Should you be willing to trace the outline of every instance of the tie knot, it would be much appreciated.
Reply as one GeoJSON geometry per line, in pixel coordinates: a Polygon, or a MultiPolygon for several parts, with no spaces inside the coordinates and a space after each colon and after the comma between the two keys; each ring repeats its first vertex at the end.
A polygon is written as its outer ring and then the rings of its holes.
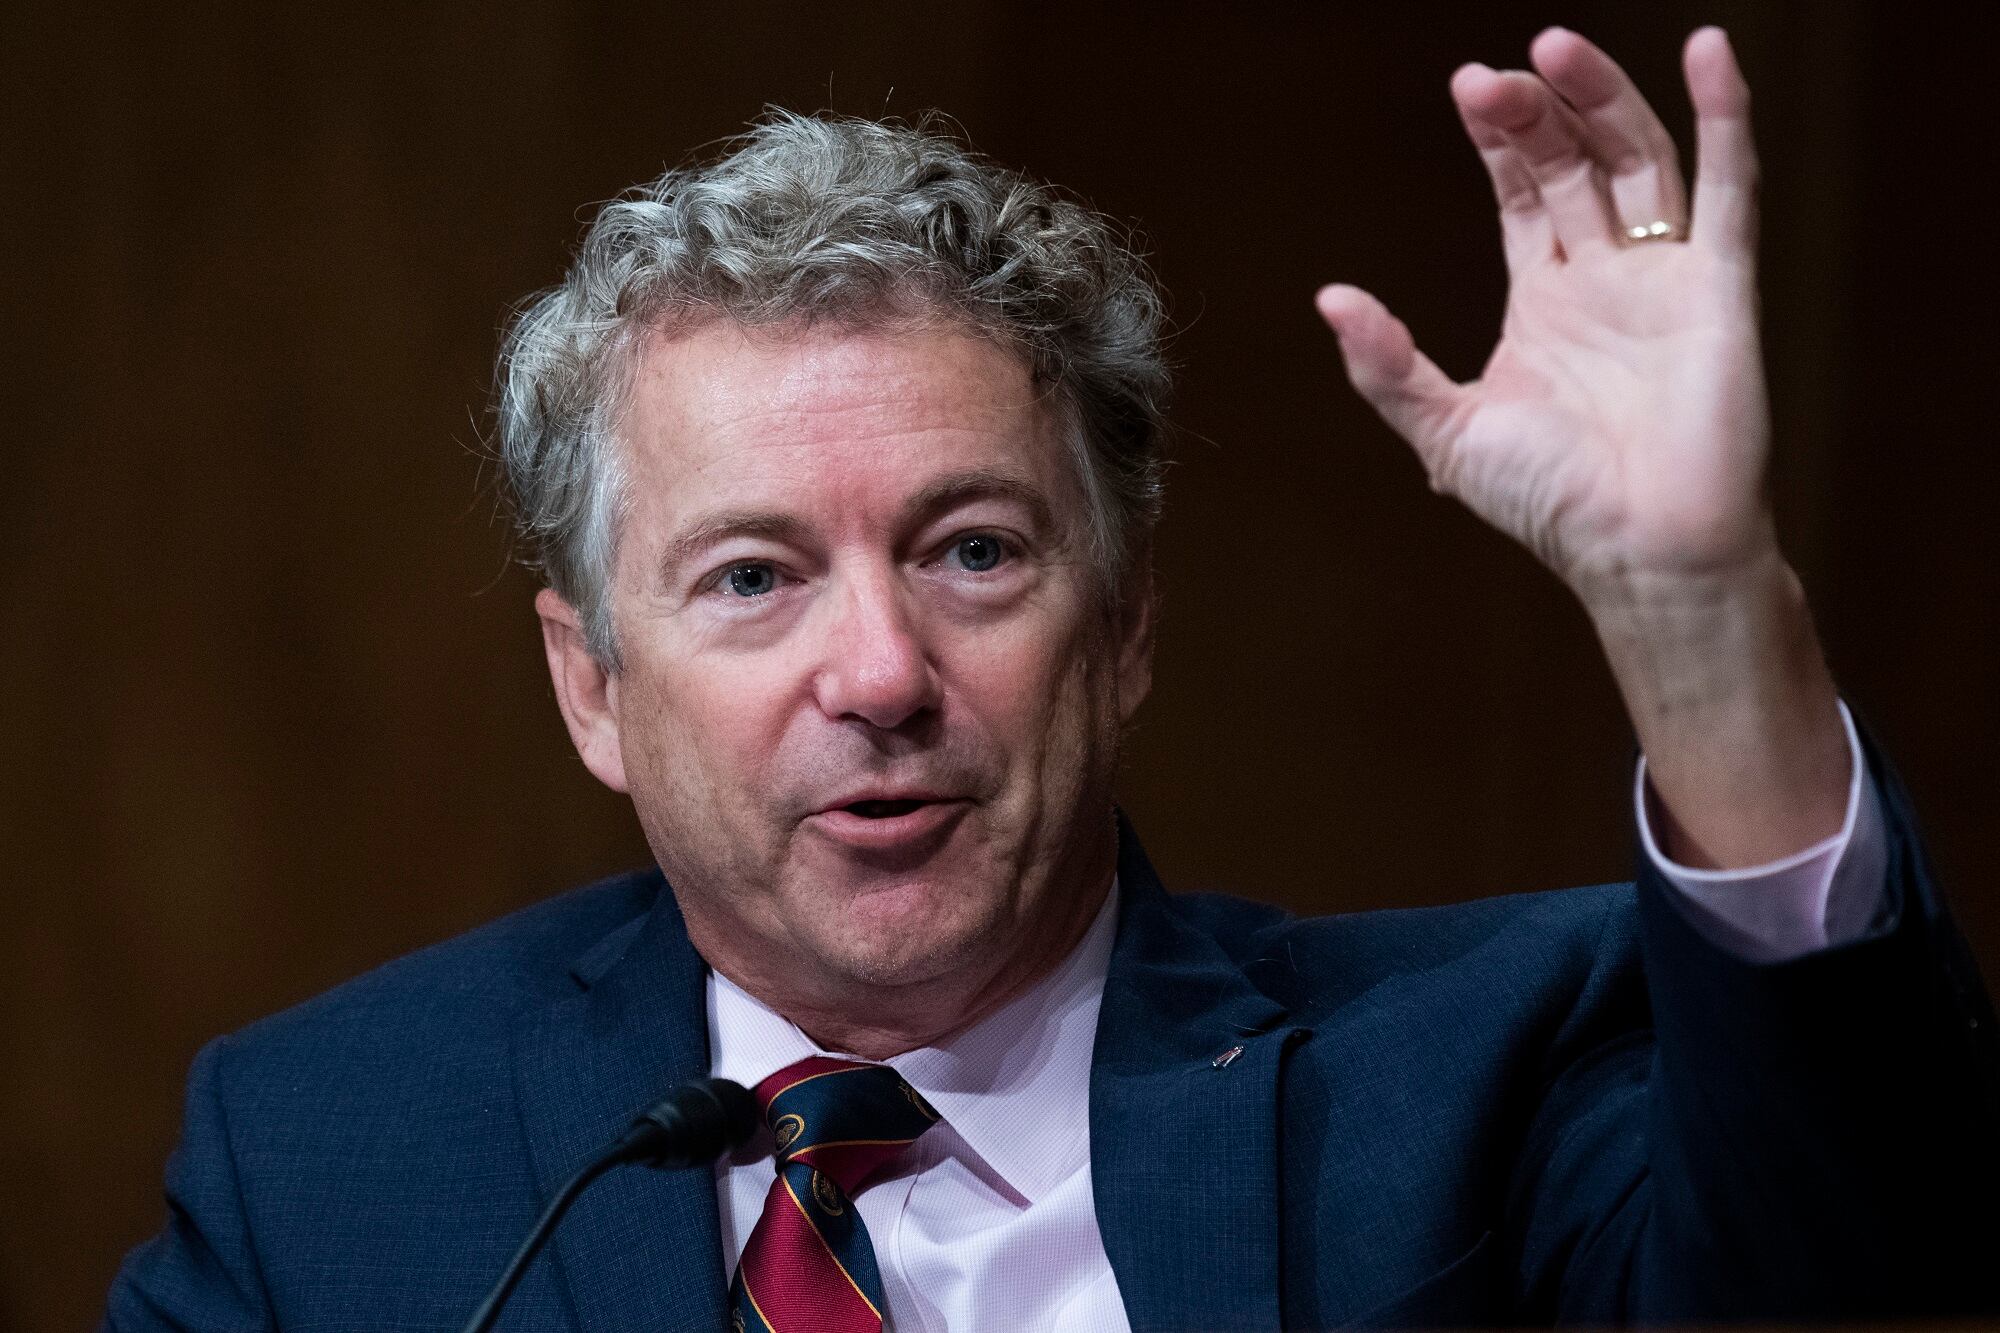
{"type": "Polygon", "coordinates": [[[773,1136],[779,1163],[800,1162],[828,1175],[850,1192],[878,1166],[894,1157],[939,1119],[938,1114],[893,1068],[826,1057],[809,1057],[779,1071],[760,1083],[755,1092],[773,1136]]]}

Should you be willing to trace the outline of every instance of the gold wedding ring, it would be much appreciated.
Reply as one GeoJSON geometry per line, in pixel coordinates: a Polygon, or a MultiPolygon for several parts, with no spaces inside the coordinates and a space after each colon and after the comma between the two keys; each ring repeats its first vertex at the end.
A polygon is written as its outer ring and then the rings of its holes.
{"type": "Polygon", "coordinates": [[[1663,219],[1644,224],[1628,227],[1625,232],[1626,239],[1631,242],[1640,242],[1675,239],[1678,230],[1673,223],[1663,219]]]}

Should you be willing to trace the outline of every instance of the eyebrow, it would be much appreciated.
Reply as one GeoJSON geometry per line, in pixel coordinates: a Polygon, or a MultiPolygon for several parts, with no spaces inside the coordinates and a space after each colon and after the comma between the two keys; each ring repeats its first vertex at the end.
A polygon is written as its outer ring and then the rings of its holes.
{"type": "Polygon", "coordinates": [[[904,505],[903,519],[906,526],[913,526],[965,504],[980,500],[996,500],[1018,504],[1028,511],[1035,525],[1045,529],[1053,526],[1052,507],[1040,488],[1012,473],[989,469],[980,469],[941,478],[921,490],[904,505]]]}
{"type": "MultiPolygon", "coordinates": [[[[978,469],[941,478],[918,491],[902,507],[900,527],[915,527],[962,505],[988,499],[1018,504],[1028,512],[1033,523],[1044,530],[1053,526],[1053,508],[1039,487],[1012,473],[990,469],[978,469]]],[[[806,545],[810,527],[801,519],[784,511],[746,509],[717,512],[700,518],[666,543],[657,566],[662,586],[675,584],[680,569],[710,547],[731,538],[755,538],[794,545],[806,545]]]]}
{"type": "Polygon", "coordinates": [[[801,520],[782,512],[754,510],[720,511],[698,520],[667,543],[657,564],[662,587],[672,587],[680,569],[707,548],[731,538],[758,538],[780,543],[803,544],[808,529],[801,520]]]}

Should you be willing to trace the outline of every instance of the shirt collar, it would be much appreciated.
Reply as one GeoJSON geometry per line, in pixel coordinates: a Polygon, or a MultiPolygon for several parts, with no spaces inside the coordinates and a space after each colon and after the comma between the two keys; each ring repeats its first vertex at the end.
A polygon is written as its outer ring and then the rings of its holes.
{"type": "MultiPolygon", "coordinates": [[[[1103,905],[1076,947],[1051,973],[978,1022],[933,1046],[918,1048],[886,1061],[935,1107],[963,1145],[1032,1203],[1088,1162],[1089,1077],[1096,1025],[1115,932],[1119,887],[1115,879],[1103,905]]],[[[825,1052],[790,1021],[711,969],[707,989],[711,1073],[751,1087],[790,1063],[825,1052]]]]}

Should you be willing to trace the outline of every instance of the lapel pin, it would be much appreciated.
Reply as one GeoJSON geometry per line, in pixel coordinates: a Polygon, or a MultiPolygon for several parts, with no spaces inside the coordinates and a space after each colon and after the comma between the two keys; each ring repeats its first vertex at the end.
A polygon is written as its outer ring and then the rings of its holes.
{"type": "Polygon", "coordinates": [[[1244,1047],[1240,1045],[1235,1045],[1218,1054],[1212,1061],[1212,1067],[1218,1069],[1226,1068],[1242,1055],[1244,1047]]]}

